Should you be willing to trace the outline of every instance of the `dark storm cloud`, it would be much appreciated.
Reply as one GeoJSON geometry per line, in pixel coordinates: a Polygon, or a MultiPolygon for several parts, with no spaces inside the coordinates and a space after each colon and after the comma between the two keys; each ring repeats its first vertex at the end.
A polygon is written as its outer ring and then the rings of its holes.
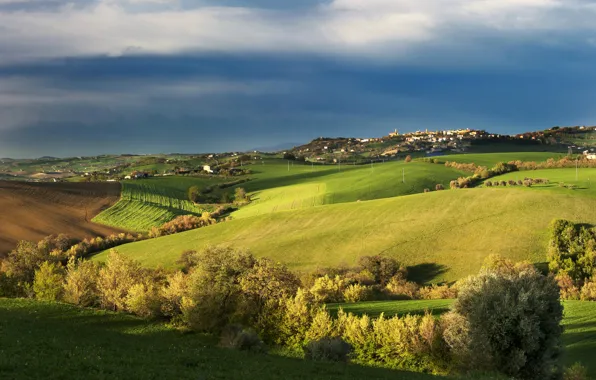
{"type": "Polygon", "coordinates": [[[596,76],[593,67],[596,43],[592,20],[596,9],[589,1],[527,0],[450,0],[417,2],[402,0],[353,0],[273,2],[268,0],[234,1],[105,0],[72,3],[0,0],[0,156],[73,155],[112,152],[131,152],[240,150],[323,136],[379,136],[397,127],[401,131],[458,127],[483,128],[506,134],[556,125],[593,123],[596,76]]]}

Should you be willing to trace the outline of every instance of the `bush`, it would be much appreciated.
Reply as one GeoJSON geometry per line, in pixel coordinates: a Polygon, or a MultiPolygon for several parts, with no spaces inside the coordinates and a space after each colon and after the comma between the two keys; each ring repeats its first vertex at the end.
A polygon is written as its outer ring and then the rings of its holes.
{"type": "Polygon", "coordinates": [[[242,301],[240,279],[243,274],[255,265],[255,259],[250,253],[236,250],[226,247],[210,247],[197,254],[197,263],[187,277],[187,291],[181,302],[181,320],[193,330],[210,332],[219,330],[225,326],[234,322],[236,317],[242,319],[236,314],[242,301]]]}
{"type": "Polygon", "coordinates": [[[400,299],[415,299],[419,298],[419,286],[415,283],[409,282],[401,275],[395,275],[389,282],[385,287],[385,289],[389,295],[393,298],[400,299]]]}
{"type": "Polygon", "coordinates": [[[161,307],[162,299],[159,292],[159,287],[151,281],[147,281],[143,283],[136,283],[129,289],[126,298],[126,309],[132,313],[145,318],[155,318],[161,316],[161,307]]]}
{"type": "Polygon", "coordinates": [[[371,273],[374,277],[376,283],[385,286],[391,279],[391,278],[399,273],[405,278],[407,274],[407,272],[395,259],[388,257],[377,255],[372,256],[364,256],[360,257],[358,263],[361,268],[371,273]]]}
{"type": "Polygon", "coordinates": [[[596,301],[596,282],[592,281],[588,281],[586,282],[585,282],[581,289],[580,295],[580,299],[583,301],[596,301]]]}
{"type": "Polygon", "coordinates": [[[560,294],[562,299],[569,300],[580,300],[580,290],[575,284],[572,278],[566,273],[559,273],[555,278],[560,289],[560,294]]]}
{"type": "Polygon", "coordinates": [[[444,190],[444,186],[441,184],[436,184],[435,189],[437,191],[444,190]]]}
{"type": "Polygon", "coordinates": [[[121,310],[126,310],[127,297],[130,289],[137,283],[141,282],[144,274],[139,263],[128,258],[112,250],[109,255],[105,266],[99,272],[98,283],[97,285],[100,296],[100,302],[103,307],[114,311],[121,310]]]}
{"type": "Polygon", "coordinates": [[[587,370],[581,363],[577,362],[570,367],[566,369],[564,375],[563,379],[566,380],[587,380],[589,379],[587,370]]]}
{"type": "Polygon", "coordinates": [[[98,305],[99,300],[99,292],[97,286],[100,266],[94,262],[86,260],[77,260],[72,257],[67,266],[64,288],[64,301],[70,303],[86,307],[98,305]]]}
{"type": "Polygon", "coordinates": [[[343,293],[343,297],[346,302],[359,302],[369,300],[371,295],[371,290],[369,287],[358,284],[352,284],[345,289],[343,293]]]}
{"type": "Polygon", "coordinates": [[[352,346],[341,339],[337,337],[333,338],[325,337],[318,340],[309,342],[304,348],[304,352],[306,360],[321,361],[348,362],[350,354],[352,350],[352,346]]]}
{"type": "Polygon", "coordinates": [[[452,309],[458,316],[453,319],[460,319],[462,334],[467,328],[467,335],[459,337],[460,346],[451,346],[456,356],[466,359],[462,361],[470,369],[497,371],[512,377],[527,379],[554,379],[561,375],[559,364],[562,328],[561,324],[563,309],[560,301],[559,290],[554,278],[541,275],[531,265],[517,265],[502,259],[497,269],[485,266],[479,275],[468,278],[461,286],[458,298],[452,309]]]}
{"type": "Polygon", "coordinates": [[[486,187],[492,187],[493,183],[490,181],[485,181],[484,184],[486,187]]]}
{"type": "Polygon", "coordinates": [[[412,159],[411,155],[407,155],[405,158],[405,162],[411,162],[412,160],[412,159]]]}
{"type": "Polygon", "coordinates": [[[181,323],[182,307],[183,298],[187,296],[187,292],[186,277],[183,272],[176,272],[166,278],[166,284],[164,284],[161,290],[161,314],[170,319],[174,324],[181,323]]]}
{"type": "Polygon", "coordinates": [[[453,299],[457,298],[457,290],[455,286],[450,287],[448,284],[440,285],[433,284],[433,285],[425,287],[421,287],[419,290],[419,298],[424,299],[430,300],[439,299],[453,299]]]}
{"type": "Polygon", "coordinates": [[[58,263],[44,262],[40,266],[35,272],[33,287],[36,299],[44,301],[57,301],[61,299],[63,292],[64,275],[62,267],[58,263]]]}
{"type": "Polygon", "coordinates": [[[337,275],[333,278],[329,278],[328,274],[315,280],[314,284],[310,290],[316,302],[326,303],[333,302],[344,302],[344,292],[347,286],[347,284],[344,279],[337,275]]]}
{"type": "Polygon", "coordinates": [[[222,347],[240,350],[258,352],[266,352],[266,346],[256,333],[252,330],[246,329],[239,325],[229,325],[223,329],[220,339],[219,345],[222,347]]]}

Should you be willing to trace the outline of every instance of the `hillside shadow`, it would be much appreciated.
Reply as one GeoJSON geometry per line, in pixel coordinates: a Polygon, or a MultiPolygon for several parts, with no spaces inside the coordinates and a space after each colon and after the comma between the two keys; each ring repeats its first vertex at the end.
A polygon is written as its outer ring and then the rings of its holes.
{"type": "Polygon", "coordinates": [[[408,273],[408,280],[421,284],[425,284],[430,282],[440,275],[446,273],[448,269],[447,266],[434,263],[425,263],[407,267],[408,273]]]}

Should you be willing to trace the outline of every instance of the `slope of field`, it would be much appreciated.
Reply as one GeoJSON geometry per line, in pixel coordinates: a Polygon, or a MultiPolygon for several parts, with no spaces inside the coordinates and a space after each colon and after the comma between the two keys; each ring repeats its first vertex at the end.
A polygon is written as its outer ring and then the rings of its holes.
{"type": "Polygon", "coordinates": [[[529,190],[547,190],[564,193],[570,193],[578,196],[583,195],[596,197],[596,168],[580,168],[578,169],[568,168],[556,169],[546,169],[526,171],[511,172],[503,175],[491,178],[490,181],[495,181],[522,180],[527,177],[537,179],[537,178],[548,179],[550,183],[546,184],[533,185],[529,190]],[[576,185],[575,189],[571,190],[561,186],[559,183],[576,185]]]}
{"type": "MultiPolygon", "coordinates": [[[[563,336],[563,342],[565,347],[564,362],[566,366],[570,366],[576,362],[581,362],[584,366],[588,367],[590,378],[596,378],[596,364],[593,359],[596,355],[596,302],[564,301],[564,315],[563,324],[565,328],[563,336]]],[[[453,300],[421,300],[419,301],[379,301],[344,304],[334,304],[329,306],[330,310],[335,311],[341,306],[344,311],[360,315],[366,314],[372,317],[376,317],[382,313],[389,317],[394,315],[419,314],[429,309],[435,315],[448,311],[453,300]]]]}
{"type": "Polygon", "coordinates": [[[204,211],[188,200],[187,191],[190,186],[204,186],[225,181],[221,178],[197,177],[183,177],[174,176],[170,177],[160,177],[127,181],[123,181],[121,199],[114,206],[106,210],[94,218],[94,222],[135,231],[146,231],[155,226],[159,226],[179,215],[199,215],[204,211]]]}
{"type": "Polygon", "coordinates": [[[78,238],[102,236],[122,231],[112,228],[93,223],[91,219],[102,210],[107,208],[117,201],[120,191],[120,185],[113,183],[32,183],[0,181],[0,253],[8,251],[14,248],[18,240],[28,240],[37,241],[48,235],[62,233],[78,238]]]}
{"type": "MultiPolygon", "coordinates": [[[[217,225],[160,238],[119,246],[119,251],[149,266],[173,266],[183,251],[191,249],[199,250],[210,244],[223,244],[250,249],[256,256],[265,256],[285,263],[295,269],[308,270],[321,266],[336,266],[342,264],[354,264],[359,256],[378,254],[391,256],[409,266],[414,279],[420,281],[454,281],[469,274],[477,272],[486,256],[493,253],[517,260],[529,259],[533,262],[545,261],[549,222],[556,218],[566,218],[577,222],[596,224],[596,198],[575,196],[573,192],[563,194],[547,191],[539,192],[522,189],[487,189],[450,190],[370,201],[321,206],[312,208],[273,213],[221,223],[217,225]]],[[[107,253],[101,253],[96,259],[103,260],[107,253]]]]}
{"type": "Polygon", "coordinates": [[[432,189],[438,184],[448,187],[449,181],[462,175],[461,172],[439,165],[417,162],[406,163],[403,161],[379,163],[361,166],[325,166],[321,167],[299,164],[288,167],[286,162],[277,160],[261,166],[256,165],[250,168],[254,173],[250,182],[240,185],[250,191],[253,202],[233,214],[233,218],[241,218],[279,211],[305,208],[327,204],[351,202],[393,197],[423,192],[425,188],[432,189]]]}
{"type": "Polygon", "coordinates": [[[151,323],[128,315],[78,308],[63,304],[37,302],[32,300],[0,299],[0,330],[2,338],[0,348],[0,379],[167,379],[259,379],[263,380],[284,379],[305,379],[354,380],[361,379],[426,380],[438,380],[444,377],[330,362],[319,363],[297,359],[217,348],[214,339],[198,334],[182,334],[174,328],[160,323],[151,323]]]}
{"type": "Polygon", "coordinates": [[[552,158],[557,159],[562,157],[566,154],[550,152],[505,152],[501,153],[481,153],[459,154],[449,155],[436,157],[439,161],[443,163],[447,161],[463,163],[473,163],[479,166],[493,167],[495,165],[500,162],[521,161],[532,162],[542,162],[552,158]]]}

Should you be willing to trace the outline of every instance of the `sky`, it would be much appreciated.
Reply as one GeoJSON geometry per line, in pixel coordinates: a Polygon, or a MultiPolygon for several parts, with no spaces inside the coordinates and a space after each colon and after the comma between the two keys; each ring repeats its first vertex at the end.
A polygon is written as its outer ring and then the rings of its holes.
{"type": "Polygon", "coordinates": [[[32,0],[0,0],[0,157],[72,156],[117,153],[217,152],[293,146],[321,136],[382,137],[397,128],[401,132],[423,129],[474,128],[510,134],[562,125],[596,125],[596,0],[32,0]]]}

